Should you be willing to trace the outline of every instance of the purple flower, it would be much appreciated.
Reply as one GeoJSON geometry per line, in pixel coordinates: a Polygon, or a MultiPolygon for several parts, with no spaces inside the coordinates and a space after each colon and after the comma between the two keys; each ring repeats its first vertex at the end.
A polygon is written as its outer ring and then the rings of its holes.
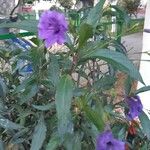
{"type": "Polygon", "coordinates": [[[112,132],[107,130],[108,131],[105,131],[102,133],[97,137],[96,150],[125,150],[125,143],[114,138],[112,134],[112,132]]]}
{"type": "Polygon", "coordinates": [[[134,96],[132,97],[128,97],[127,99],[127,103],[129,107],[129,110],[126,116],[127,116],[128,120],[133,120],[134,118],[139,116],[142,111],[143,107],[143,105],[142,104],[139,96],[134,96]]]}
{"type": "Polygon", "coordinates": [[[56,11],[47,11],[43,12],[40,18],[38,26],[38,34],[40,39],[45,40],[45,45],[47,48],[51,46],[55,43],[62,44],[65,42],[65,34],[68,28],[68,24],[66,20],[65,21],[65,17],[64,14],[60,13],[56,11]]]}

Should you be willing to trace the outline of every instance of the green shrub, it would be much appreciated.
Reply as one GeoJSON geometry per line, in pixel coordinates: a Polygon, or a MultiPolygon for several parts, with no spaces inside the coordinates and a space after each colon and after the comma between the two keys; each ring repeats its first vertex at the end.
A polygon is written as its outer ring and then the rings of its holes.
{"type": "MultiPolygon", "coordinates": [[[[0,28],[6,27],[17,28],[29,31],[36,34],[31,40],[37,45],[26,52],[19,49],[11,50],[7,47],[0,48],[0,134],[0,149],[3,150],[11,148],[17,150],[21,149],[26,150],[55,150],[59,149],[64,150],[89,150],[100,149],[103,144],[109,147],[113,145],[116,147],[118,143],[125,147],[125,145],[132,149],[149,149],[150,137],[150,121],[146,114],[142,111],[143,107],[137,94],[149,90],[150,86],[145,86],[139,90],[133,91],[131,87],[134,81],[138,81],[144,83],[138,70],[127,57],[125,48],[116,38],[108,36],[106,25],[103,21],[113,13],[111,8],[107,9],[103,8],[105,0],[101,0],[95,7],[91,9],[87,17],[82,20],[77,26],[71,18],[67,18],[69,25],[66,33],[67,26],[62,14],[60,15],[53,11],[55,15],[51,18],[51,11],[45,12],[46,17],[41,16],[40,23],[36,20],[24,20],[12,23],[1,24],[0,28]],[[117,76],[118,72],[125,74],[126,78],[123,85],[124,93],[118,93],[118,88],[116,88],[117,76]],[[66,38],[64,45],[55,47],[53,42],[63,43],[66,38]],[[99,141],[102,135],[106,136],[108,134],[108,138],[103,139],[104,142],[99,141]],[[23,72],[27,66],[32,68],[23,72]],[[66,36],[62,36],[65,31],[66,36]],[[41,34],[44,30],[45,34],[41,34]],[[43,39],[42,41],[38,37],[43,39]],[[107,140],[109,137],[110,141],[107,140]]],[[[116,16],[122,18],[122,22],[126,21],[125,13],[118,8],[114,7],[117,11],[116,16]]]]}
{"type": "Polygon", "coordinates": [[[133,15],[131,14],[136,15],[137,14],[137,10],[141,2],[141,0],[120,0],[118,3],[118,5],[122,7],[126,10],[128,14],[133,15]]]}

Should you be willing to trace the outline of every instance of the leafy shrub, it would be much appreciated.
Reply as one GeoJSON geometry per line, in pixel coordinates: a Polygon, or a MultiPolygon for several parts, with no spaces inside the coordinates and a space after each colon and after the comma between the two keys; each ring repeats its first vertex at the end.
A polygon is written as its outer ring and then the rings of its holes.
{"type": "Polygon", "coordinates": [[[73,5],[73,1],[71,0],[59,0],[59,2],[61,5],[62,6],[65,8],[70,9],[73,5]]]}
{"type": "MultiPolygon", "coordinates": [[[[143,83],[141,75],[131,61],[127,58],[126,51],[122,45],[114,38],[109,37],[106,30],[106,23],[103,22],[108,16],[112,14],[111,9],[103,9],[104,0],[101,0],[95,7],[91,9],[88,16],[84,18],[78,26],[68,18],[69,24],[67,27],[63,14],[55,11],[48,11],[43,13],[39,23],[35,20],[25,20],[14,23],[1,24],[0,27],[8,27],[24,29],[39,35],[31,39],[37,46],[33,47],[27,51],[16,49],[12,51],[6,48],[0,50],[1,63],[0,94],[0,129],[1,137],[0,148],[3,149],[11,147],[15,149],[32,150],[38,150],[42,149],[51,150],[61,149],[72,150],[92,150],[96,148],[98,150],[102,147],[113,146],[118,148],[118,144],[123,150],[125,146],[132,149],[149,149],[150,129],[149,131],[150,122],[147,116],[143,111],[143,107],[140,99],[136,94],[150,89],[149,85],[136,91],[131,90],[131,85],[135,80],[143,83]],[[127,77],[123,86],[125,90],[123,94],[119,93],[115,87],[117,80],[116,73],[123,72],[127,77]],[[55,48],[54,43],[64,43],[63,48],[62,46],[55,48]],[[66,33],[66,28],[69,31],[66,33]]],[[[125,14],[121,10],[116,8],[117,12],[117,18],[120,15],[125,23],[125,14]]]]}
{"type": "Polygon", "coordinates": [[[140,0],[122,0],[118,2],[118,5],[124,8],[128,13],[128,14],[133,15],[131,14],[136,15],[137,14],[137,10],[141,2],[140,0]]]}

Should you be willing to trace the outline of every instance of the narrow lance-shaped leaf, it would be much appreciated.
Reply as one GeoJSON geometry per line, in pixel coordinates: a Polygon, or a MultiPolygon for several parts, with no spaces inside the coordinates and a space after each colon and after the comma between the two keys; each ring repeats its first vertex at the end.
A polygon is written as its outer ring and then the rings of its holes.
{"type": "Polygon", "coordinates": [[[55,56],[51,56],[50,60],[51,58],[51,60],[50,64],[48,68],[48,78],[53,84],[55,86],[58,84],[60,71],[59,72],[60,68],[57,58],[55,56]]]}
{"type": "Polygon", "coordinates": [[[94,26],[96,26],[98,19],[99,21],[102,15],[103,8],[105,1],[106,0],[99,0],[99,1],[96,5],[96,6],[92,8],[87,18],[87,21],[86,22],[91,25],[94,26]]]}
{"type": "Polygon", "coordinates": [[[14,28],[26,30],[33,33],[37,33],[37,29],[38,21],[36,20],[25,20],[21,21],[8,23],[4,23],[0,24],[0,28],[8,27],[9,28],[14,28]]]}
{"type": "Polygon", "coordinates": [[[3,100],[2,102],[0,98],[0,100],[0,114],[2,114],[6,112],[7,111],[7,107],[5,107],[3,100]]]}
{"type": "Polygon", "coordinates": [[[3,98],[3,100],[6,95],[6,86],[1,77],[0,80],[0,98],[3,98]]]}
{"type": "Polygon", "coordinates": [[[146,134],[149,139],[150,139],[150,121],[148,117],[145,113],[146,112],[142,112],[139,117],[140,121],[144,134],[146,134]]]}
{"type": "Polygon", "coordinates": [[[116,80],[115,77],[110,76],[106,75],[106,76],[100,79],[95,82],[94,83],[93,87],[96,89],[107,90],[111,88],[112,88],[112,87],[114,84],[116,80]]]}
{"type": "Polygon", "coordinates": [[[93,29],[91,25],[85,23],[80,26],[79,35],[79,48],[83,46],[89,38],[91,38],[93,34],[93,29]]]}
{"type": "Polygon", "coordinates": [[[143,80],[138,70],[128,58],[123,54],[119,52],[114,51],[107,49],[99,49],[97,48],[96,50],[87,52],[87,53],[81,56],[80,61],[96,58],[98,58],[104,60],[110,64],[114,66],[118,69],[128,74],[128,75],[136,80],[137,80],[144,84],[143,80]]]}
{"type": "Polygon", "coordinates": [[[69,134],[65,136],[64,146],[66,149],[67,150],[81,150],[81,141],[82,135],[81,135],[77,133],[73,134],[69,134]]]}
{"type": "Polygon", "coordinates": [[[56,135],[55,135],[51,137],[50,141],[49,141],[47,146],[46,149],[47,150],[56,150],[56,149],[61,143],[61,142],[60,138],[56,135]]]}
{"type": "Polygon", "coordinates": [[[99,131],[102,131],[104,127],[103,113],[101,117],[100,114],[96,111],[94,110],[90,107],[89,107],[85,101],[85,99],[82,99],[80,102],[81,106],[87,117],[96,127],[99,131]]]}
{"type": "Polygon", "coordinates": [[[103,121],[101,116],[94,110],[93,111],[90,107],[86,106],[84,109],[85,112],[87,116],[90,120],[92,123],[93,121],[93,123],[97,128],[99,131],[103,131],[102,130],[104,126],[104,121],[103,121]]]}
{"type": "Polygon", "coordinates": [[[4,145],[4,144],[0,139],[0,150],[5,150],[4,145]]]}
{"type": "Polygon", "coordinates": [[[35,128],[33,135],[31,146],[31,149],[29,150],[40,150],[44,141],[46,137],[46,131],[47,131],[43,116],[42,115],[36,127],[35,128]]]}
{"type": "MultiPolygon", "coordinates": [[[[25,141],[24,135],[28,133],[29,129],[27,128],[25,128],[18,131],[19,132],[14,133],[13,137],[11,139],[10,143],[17,144],[19,144],[25,141]]],[[[1,149],[0,148],[0,150],[1,150],[1,149]]]]}
{"type": "Polygon", "coordinates": [[[1,127],[5,129],[14,130],[18,130],[24,127],[22,127],[22,126],[11,121],[7,119],[2,116],[0,116],[0,127],[1,127]]]}
{"type": "Polygon", "coordinates": [[[116,11],[119,15],[119,19],[125,21],[123,22],[127,24],[128,22],[129,24],[130,18],[128,15],[126,11],[119,7],[115,5],[111,5],[110,7],[116,10],[116,11]]]}
{"type": "Polygon", "coordinates": [[[47,111],[51,109],[55,108],[55,105],[53,101],[52,103],[43,105],[32,105],[33,107],[34,108],[41,111],[47,111]]]}
{"type": "Polygon", "coordinates": [[[27,86],[25,91],[22,93],[20,98],[21,100],[20,99],[20,104],[22,104],[28,101],[33,97],[35,96],[38,91],[38,85],[36,83],[32,83],[34,84],[27,86]]]}
{"type": "Polygon", "coordinates": [[[147,86],[143,87],[139,89],[136,91],[135,90],[135,94],[138,94],[143,92],[150,91],[150,86],[147,86]]]}
{"type": "Polygon", "coordinates": [[[70,76],[68,75],[64,75],[60,80],[57,87],[56,92],[56,101],[55,99],[57,113],[58,121],[58,128],[59,134],[63,136],[65,133],[73,131],[72,130],[71,114],[70,111],[71,105],[73,93],[73,83],[70,76]]]}
{"type": "Polygon", "coordinates": [[[125,90],[125,94],[127,95],[130,95],[131,90],[133,82],[131,78],[130,79],[129,75],[125,81],[124,85],[125,89],[124,87],[125,90]]]}

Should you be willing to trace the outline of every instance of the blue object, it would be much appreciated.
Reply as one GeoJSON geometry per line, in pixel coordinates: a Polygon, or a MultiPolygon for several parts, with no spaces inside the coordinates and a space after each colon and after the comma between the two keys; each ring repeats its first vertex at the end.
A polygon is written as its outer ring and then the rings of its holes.
{"type": "MultiPolygon", "coordinates": [[[[19,48],[20,49],[25,52],[31,49],[32,45],[31,43],[24,39],[18,38],[17,37],[7,40],[7,42],[9,45],[13,45],[14,48],[13,49],[19,48]]],[[[17,61],[17,68],[15,69],[18,69],[20,74],[24,76],[29,73],[32,73],[33,72],[33,68],[30,62],[25,60],[20,59],[20,60],[17,61]]]]}

